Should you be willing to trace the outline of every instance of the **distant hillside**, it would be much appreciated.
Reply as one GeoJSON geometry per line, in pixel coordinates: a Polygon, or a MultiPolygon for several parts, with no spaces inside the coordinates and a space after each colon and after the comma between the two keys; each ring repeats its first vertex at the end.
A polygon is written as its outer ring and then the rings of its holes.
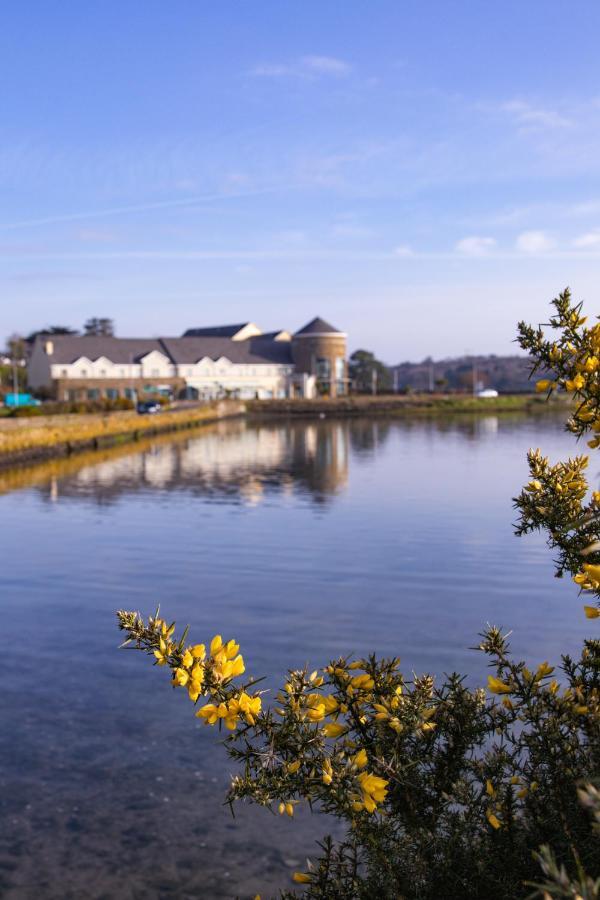
{"type": "Polygon", "coordinates": [[[491,356],[472,356],[440,360],[427,359],[419,363],[406,362],[390,367],[397,390],[472,390],[474,378],[477,389],[494,388],[503,393],[533,392],[535,380],[545,376],[544,372],[537,373],[531,381],[529,377],[532,364],[529,356],[491,356]]]}

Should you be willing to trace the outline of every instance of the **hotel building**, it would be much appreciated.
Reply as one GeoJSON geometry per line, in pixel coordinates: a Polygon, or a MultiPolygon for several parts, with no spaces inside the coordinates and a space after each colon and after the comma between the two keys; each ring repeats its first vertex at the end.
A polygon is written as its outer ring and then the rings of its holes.
{"type": "Polygon", "coordinates": [[[299,397],[310,398],[321,395],[338,396],[346,393],[348,385],[346,335],[318,317],[293,334],[283,331],[264,333],[253,323],[190,329],[178,338],[122,338],[110,336],[37,335],[28,363],[28,383],[33,390],[43,389],[51,396],[60,401],[125,397],[143,399],[160,392],[178,398],[209,400],[228,397],[244,399],[261,399],[299,397]]]}

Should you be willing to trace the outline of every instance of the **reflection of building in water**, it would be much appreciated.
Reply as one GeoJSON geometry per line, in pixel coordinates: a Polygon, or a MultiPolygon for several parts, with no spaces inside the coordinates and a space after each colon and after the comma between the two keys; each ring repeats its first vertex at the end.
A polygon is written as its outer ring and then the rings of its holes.
{"type": "Polygon", "coordinates": [[[316,502],[323,502],[345,486],[348,476],[348,422],[291,423],[283,425],[256,425],[245,422],[220,424],[198,437],[153,443],[143,452],[133,452],[82,466],[63,478],[55,476],[41,488],[53,500],[95,497],[99,503],[107,503],[123,495],[150,490],[184,490],[204,495],[229,496],[249,505],[258,505],[272,492],[287,493],[298,491],[308,494],[316,502]]]}
{"type": "Polygon", "coordinates": [[[336,492],[340,487],[346,484],[348,476],[348,423],[318,423],[306,424],[300,428],[292,429],[291,433],[293,458],[295,470],[299,472],[304,468],[304,477],[312,492],[317,496],[325,497],[336,492]]]}
{"type": "Polygon", "coordinates": [[[477,421],[477,429],[479,435],[496,435],[498,431],[499,423],[498,417],[493,415],[479,417],[477,421]]]}

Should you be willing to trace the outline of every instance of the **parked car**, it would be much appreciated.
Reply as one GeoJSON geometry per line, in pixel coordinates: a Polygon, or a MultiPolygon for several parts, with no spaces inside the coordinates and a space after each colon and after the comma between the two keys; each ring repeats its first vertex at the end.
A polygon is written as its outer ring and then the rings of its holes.
{"type": "Polygon", "coordinates": [[[162,409],[161,405],[158,401],[154,400],[150,400],[146,401],[138,402],[137,409],[138,414],[152,414],[159,413],[162,409]]]}
{"type": "Polygon", "coordinates": [[[31,394],[27,393],[7,393],[4,398],[4,405],[11,408],[33,406],[40,406],[41,402],[39,399],[33,398],[31,394]]]}
{"type": "Polygon", "coordinates": [[[500,395],[496,389],[487,388],[479,391],[478,390],[477,397],[490,399],[492,398],[496,398],[500,395]]]}

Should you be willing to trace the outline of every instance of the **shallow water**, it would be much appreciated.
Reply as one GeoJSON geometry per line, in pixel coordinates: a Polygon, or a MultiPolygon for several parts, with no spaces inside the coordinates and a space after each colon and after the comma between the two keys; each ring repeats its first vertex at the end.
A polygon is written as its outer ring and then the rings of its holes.
{"type": "Polygon", "coordinates": [[[163,673],[138,654],[119,651],[113,611],[126,607],[152,613],[159,602],[165,615],[191,625],[193,640],[207,640],[217,631],[240,640],[249,672],[275,677],[289,667],[321,664],[347,651],[401,655],[405,671],[468,672],[475,683],[485,677],[485,660],[470,648],[487,621],[513,629],[513,650],[536,663],[577,649],[586,629],[574,585],[554,579],[551,560],[540,537],[514,538],[512,499],[526,478],[525,450],[538,445],[554,459],[574,453],[574,445],[554,417],[489,417],[419,421],[357,420],[256,424],[238,421],[128,447],[0,474],[0,592],[4,638],[0,659],[2,728],[0,736],[0,896],[14,898],[126,898],[275,896],[326,830],[324,819],[300,812],[294,822],[242,807],[233,820],[223,800],[230,768],[212,730],[199,725],[182,693],[174,696],[163,673]]]}

